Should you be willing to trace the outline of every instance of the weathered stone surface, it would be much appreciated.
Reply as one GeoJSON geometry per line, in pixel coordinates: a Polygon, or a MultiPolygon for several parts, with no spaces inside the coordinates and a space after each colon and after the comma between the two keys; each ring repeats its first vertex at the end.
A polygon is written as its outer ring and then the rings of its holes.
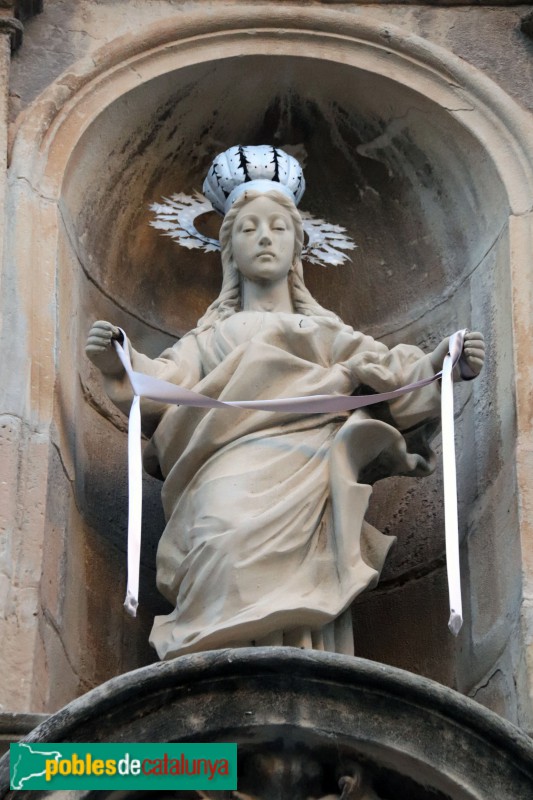
{"type": "Polygon", "coordinates": [[[22,43],[24,28],[22,22],[43,10],[43,0],[3,0],[0,4],[0,32],[5,33],[9,35],[12,51],[17,50],[22,43]]]}
{"type": "Polygon", "coordinates": [[[24,736],[28,735],[31,731],[48,718],[48,715],[40,714],[8,713],[0,713],[0,756],[9,751],[9,745],[19,740],[24,736]]]}
{"type": "Polygon", "coordinates": [[[42,473],[44,456],[47,450],[43,437],[30,432],[21,420],[11,415],[4,415],[0,421],[0,492],[2,496],[0,526],[2,541],[0,552],[0,586],[3,593],[0,620],[3,676],[0,711],[15,711],[21,708],[31,708],[32,678],[28,668],[35,656],[37,610],[42,562],[42,529],[43,499],[40,495],[42,484],[35,478],[42,473]]]}
{"type": "MultiPolygon", "coordinates": [[[[315,167],[309,195],[311,209],[348,225],[360,246],[352,266],[333,279],[331,271],[309,268],[309,283],[317,296],[347,319],[391,342],[403,338],[430,348],[450,327],[465,323],[486,331],[491,349],[487,374],[471,399],[461,396],[465,421],[459,439],[464,552],[468,553],[473,630],[440,663],[432,614],[416,630],[415,664],[428,673],[467,689],[527,726],[526,654],[533,675],[532,397],[531,152],[529,141],[532,73],[531,42],[519,29],[527,9],[303,4],[186,3],[155,0],[149,3],[48,0],[44,13],[27,22],[24,47],[13,57],[11,83],[16,108],[27,109],[14,143],[7,208],[11,220],[2,277],[3,336],[10,353],[1,373],[2,410],[23,425],[10,462],[20,467],[19,495],[7,491],[5,513],[22,563],[13,586],[7,548],[0,587],[17,610],[6,623],[7,700],[17,708],[52,708],[69,698],[61,694],[61,664],[40,657],[62,643],[80,683],[64,681],[64,691],[76,692],[128,666],[145,663],[150,656],[142,642],[147,629],[120,622],[124,517],[123,423],[97,391],[80,353],[88,319],[111,314],[152,354],[190,326],[217,288],[215,259],[199,267],[195,259],[178,259],[175,247],[148,229],[146,203],[171,190],[196,188],[211,153],[243,137],[280,136],[306,146],[311,156],[330,148],[332,160],[315,167]],[[513,698],[513,681],[490,681],[491,692],[480,689],[496,670],[506,647],[514,654],[506,664],[520,688],[513,698]],[[104,577],[114,575],[105,625],[90,627],[93,618],[107,611],[100,597],[104,577]],[[65,469],[57,496],[50,480],[59,474],[49,450],[57,445],[65,469]],[[80,630],[92,658],[76,647],[75,630],[80,630]],[[98,479],[95,464],[109,458],[104,477],[98,479]],[[426,660],[418,658],[425,639],[433,643],[426,660]],[[223,119],[214,113],[223,103],[233,110],[223,119]],[[52,559],[64,542],[67,562],[52,559]],[[329,186],[325,174],[338,174],[338,185],[329,186]],[[50,555],[42,563],[43,543],[50,542],[50,555]],[[484,542],[498,573],[486,562],[484,542]],[[285,88],[276,95],[274,78],[285,88]]],[[[375,518],[401,537],[382,592],[372,598],[381,620],[392,620],[385,600],[414,617],[414,596],[428,609],[443,606],[443,586],[432,581],[442,556],[441,511],[436,482],[416,491],[406,480],[376,494],[375,518]]],[[[144,572],[148,585],[159,524],[152,487],[147,511],[148,535],[144,572]]],[[[376,657],[388,648],[373,644],[370,628],[365,634],[365,652],[376,657]]],[[[394,644],[410,660],[400,635],[394,644]]]]}
{"type": "MultiPolygon", "coordinates": [[[[439,7],[440,6],[450,7],[459,6],[467,6],[472,5],[471,0],[402,0],[402,5],[408,6],[410,5],[439,7]]],[[[340,6],[347,5],[357,6],[358,5],[384,5],[397,4],[397,0],[317,0],[321,3],[340,6]]],[[[485,0],[483,6],[511,6],[530,5],[529,0],[485,0]]]]}
{"type": "Polygon", "coordinates": [[[531,13],[523,17],[521,23],[520,28],[522,32],[528,36],[533,38],[533,14],[531,13]]]}
{"type": "MultiPolygon", "coordinates": [[[[239,748],[239,791],[260,800],[305,800],[339,796],[338,777],[350,774],[350,764],[359,764],[376,797],[417,800],[528,800],[533,788],[533,743],[516,728],[469,700],[437,684],[382,665],[340,656],[281,647],[216,651],[143,668],[110,681],[49,718],[24,740],[30,742],[138,742],[237,741],[239,748]]],[[[0,797],[15,797],[9,788],[7,756],[0,763],[0,797]]],[[[43,792],[17,792],[17,797],[45,797],[43,792]]],[[[61,793],[47,792],[46,797],[53,799],[61,793]]]]}
{"type": "MultiPolygon", "coordinates": [[[[357,2],[329,3],[323,0],[322,6],[331,14],[350,13],[357,19],[366,16],[419,35],[461,57],[493,78],[524,106],[531,108],[533,104],[530,89],[532,77],[531,44],[526,36],[520,33],[520,21],[529,15],[520,2],[502,0],[501,5],[508,5],[516,8],[499,8],[492,2],[476,5],[460,0],[457,7],[448,0],[440,8],[438,3],[369,3],[366,10],[357,2]]],[[[127,0],[115,0],[111,3],[98,3],[91,0],[79,0],[74,4],[67,0],[47,0],[45,14],[35,17],[27,27],[24,48],[14,58],[11,82],[12,91],[21,97],[24,106],[64,71],[87,54],[95,51],[113,37],[144,30],[157,21],[191,9],[192,5],[178,0],[152,0],[149,4],[127,0]]],[[[232,7],[247,8],[244,0],[216,0],[200,4],[213,15],[232,7]]],[[[283,0],[273,0],[272,11],[289,4],[283,0]]],[[[301,13],[302,4],[295,2],[296,12],[301,13]]]]}

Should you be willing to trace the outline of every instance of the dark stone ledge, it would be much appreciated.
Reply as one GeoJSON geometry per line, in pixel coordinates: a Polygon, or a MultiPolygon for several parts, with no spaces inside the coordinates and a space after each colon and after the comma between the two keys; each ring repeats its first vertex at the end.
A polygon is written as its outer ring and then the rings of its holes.
{"type": "Polygon", "coordinates": [[[13,52],[18,49],[22,43],[24,30],[22,22],[43,11],[43,0],[0,0],[0,32],[4,31],[10,34],[11,42],[11,48],[13,52]]]}
{"type": "Polygon", "coordinates": [[[531,38],[533,38],[533,12],[526,15],[521,21],[520,30],[526,35],[531,38]]]}
{"type": "Polygon", "coordinates": [[[531,5],[531,0],[479,0],[477,3],[476,0],[318,0],[321,4],[342,6],[349,5],[388,5],[411,6],[427,6],[442,7],[465,6],[477,7],[496,6],[510,7],[514,6],[531,5]]]}
{"type": "Polygon", "coordinates": [[[23,21],[43,11],[43,0],[0,0],[0,9],[6,9],[12,12],[17,19],[23,21]]]}
{"type": "MultiPolygon", "coordinates": [[[[110,680],[47,719],[24,740],[30,742],[198,742],[236,741],[239,746],[239,791],[261,800],[300,800],[325,796],[401,800],[528,800],[533,797],[533,742],[516,727],[448,688],[398,669],[360,659],[289,648],[253,648],[209,652],[149,666],[110,680]],[[338,781],[358,781],[376,794],[366,794],[366,788],[342,795],[338,781]]],[[[10,792],[7,756],[0,763],[0,797],[60,800],[60,792],[10,792]]],[[[75,793],[80,798],[119,797],[115,792],[75,793]]],[[[135,798],[135,793],[121,793],[121,798],[135,798]]]]}
{"type": "Polygon", "coordinates": [[[0,756],[9,749],[9,744],[17,741],[28,734],[36,727],[50,716],[47,714],[40,714],[18,713],[2,712],[0,715],[0,756]]]}

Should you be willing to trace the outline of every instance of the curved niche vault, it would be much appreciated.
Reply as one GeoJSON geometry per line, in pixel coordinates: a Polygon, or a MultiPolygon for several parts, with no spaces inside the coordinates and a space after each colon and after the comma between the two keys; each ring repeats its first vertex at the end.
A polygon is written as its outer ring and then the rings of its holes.
{"type": "MultiPolygon", "coordinates": [[[[350,59],[301,45],[269,46],[259,34],[251,53],[242,33],[221,57],[217,49],[193,63],[140,73],[142,80],[106,101],[81,129],[65,167],[60,194],[60,314],[70,333],[60,328],[64,349],[80,353],[80,380],[56,414],[75,462],[77,506],[91,569],[81,577],[90,585],[82,613],[93,620],[87,633],[92,651],[89,681],[145,663],[152,657],[144,643],[153,613],[167,609],[153,588],[155,547],[163,525],[156,480],[146,479],[140,620],[123,620],[121,606],[125,567],[125,421],[104,396],[98,376],[81,356],[84,337],[92,319],[107,318],[124,327],[138,348],[153,356],[192,326],[219,289],[218,255],[185,250],[150,227],[149,204],[175,192],[199,190],[213,155],[236,143],[286,145],[303,160],[308,188],[300,207],[346,228],[359,246],[343,267],[305,266],[306,281],[314,296],[348,323],[391,344],[404,340],[430,350],[444,335],[462,327],[484,330],[492,355],[482,382],[458,388],[460,505],[465,573],[471,588],[466,597],[467,624],[460,656],[446,630],[447,612],[440,472],[426,480],[392,479],[375,489],[369,521],[399,538],[378,590],[360,598],[353,608],[357,654],[398,665],[468,691],[498,659],[507,641],[519,598],[505,581],[519,557],[513,460],[514,424],[512,399],[505,395],[512,376],[511,351],[509,256],[509,192],[494,161],[463,117],[474,108],[468,93],[455,88],[453,109],[420,78],[404,82],[390,67],[371,70],[370,62],[348,63],[350,59]],[[498,538],[498,521],[504,505],[511,522],[505,548],[498,538]],[[497,595],[489,603],[477,584],[481,579],[498,583],[497,595]],[[100,589],[111,575],[113,590],[100,589]],[[80,311],[69,319],[72,304],[80,311]]],[[[217,220],[201,221],[216,236],[217,220]]]]}

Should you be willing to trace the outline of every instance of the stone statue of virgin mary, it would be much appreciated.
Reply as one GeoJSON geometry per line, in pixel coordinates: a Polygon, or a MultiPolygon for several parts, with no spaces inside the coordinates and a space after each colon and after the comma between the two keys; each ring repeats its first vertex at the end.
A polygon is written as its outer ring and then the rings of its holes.
{"type": "MultiPolygon", "coordinates": [[[[143,399],[142,414],[144,429],[150,439],[144,453],[145,469],[163,480],[162,498],[167,522],[157,552],[157,586],[175,608],[170,614],[155,618],[150,640],[162,659],[216,648],[254,645],[289,645],[349,654],[355,652],[349,608],[356,595],[376,584],[392,541],[364,520],[373,480],[392,474],[427,476],[435,466],[429,440],[436,427],[441,402],[437,382],[391,401],[378,415],[368,411],[309,413],[170,406],[143,399]]],[[[436,373],[448,349],[447,337],[430,355],[409,344],[390,348],[343,323],[334,313],[320,306],[305,287],[301,257],[304,238],[302,219],[296,207],[305,186],[299,163],[277,148],[239,147],[217,157],[204,186],[204,193],[224,215],[220,236],[223,280],[220,293],[193,330],[154,360],[129,347],[134,369],[221,400],[258,399],[387,391],[436,373]]],[[[102,372],[106,391],[119,408],[127,413],[132,397],[131,387],[111,342],[120,334],[114,324],[96,321],[87,342],[87,355],[102,372]]],[[[482,334],[468,333],[462,358],[472,375],[480,372],[484,354],[482,334]]]]}

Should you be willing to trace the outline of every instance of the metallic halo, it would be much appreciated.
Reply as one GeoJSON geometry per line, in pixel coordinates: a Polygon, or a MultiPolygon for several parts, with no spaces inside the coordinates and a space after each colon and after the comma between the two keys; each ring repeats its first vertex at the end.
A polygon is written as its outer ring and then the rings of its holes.
{"type": "MultiPolygon", "coordinates": [[[[198,217],[213,210],[224,216],[238,198],[248,190],[263,192],[280,191],[297,205],[305,190],[305,182],[301,165],[295,158],[279,148],[270,145],[248,146],[236,145],[217,155],[209,170],[203,186],[204,196],[197,192],[192,196],[182,194],[174,194],[163,203],[153,203],[150,207],[156,218],[149,223],[181,245],[189,249],[198,249],[208,252],[220,250],[220,241],[201,234],[194,223],[198,217]]],[[[312,217],[308,212],[302,212],[303,229],[307,239],[302,252],[302,259],[314,264],[329,265],[339,265],[350,259],[344,251],[355,249],[356,245],[343,228],[312,217]]]]}
{"type": "MultiPolygon", "coordinates": [[[[156,218],[149,222],[151,226],[161,231],[163,235],[170,237],[178,244],[189,249],[198,249],[204,252],[220,251],[220,240],[202,235],[195,226],[196,219],[203,214],[216,211],[208,200],[197,192],[192,196],[181,193],[173,195],[169,198],[163,198],[165,203],[153,203],[150,207],[156,218]]],[[[329,223],[321,219],[315,219],[307,212],[301,212],[306,242],[302,251],[302,259],[310,263],[324,266],[341,265],[350,258],[344,251],[356,249],[356,244],[346,233],[346,228],[329,223]]]]}

